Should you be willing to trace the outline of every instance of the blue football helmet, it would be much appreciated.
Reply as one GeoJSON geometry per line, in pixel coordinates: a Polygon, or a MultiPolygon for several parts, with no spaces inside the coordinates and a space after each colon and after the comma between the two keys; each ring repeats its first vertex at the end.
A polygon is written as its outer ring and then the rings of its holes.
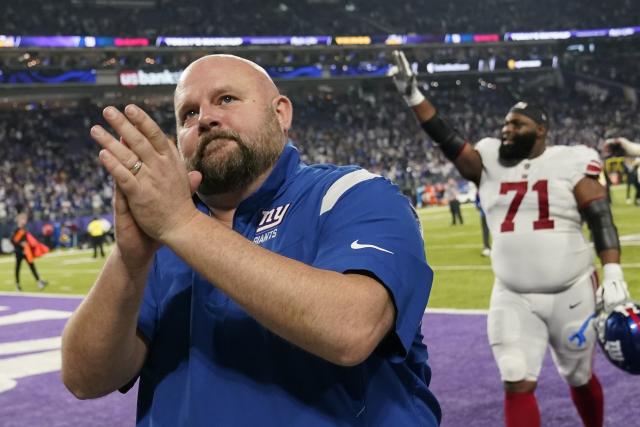
{"type": "Polygon", "coordinates": [[[632,374],[640,374],[640,306],[634,302],[626,302],[616,307],[613,311],[600,313],[596,319],[595,326],[597,333],[599,343],[609,361],[619,368],[632,374]]]}

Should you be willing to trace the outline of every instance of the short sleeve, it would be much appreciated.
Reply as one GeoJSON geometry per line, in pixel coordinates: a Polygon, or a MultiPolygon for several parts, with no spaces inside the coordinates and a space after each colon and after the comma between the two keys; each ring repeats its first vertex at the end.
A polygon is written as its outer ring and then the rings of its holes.
{"type": "Polygon", "coordinates": [[[586,176],[594,178],[598,178],[603,169],[602,162],[598,153],[594,149],[581,145],[569,147],[573,152],[568,156],[570,163],[571,171],[570,180],[572,185],[575,186],[580,180],[586,176]]]}
{"type": "Polygon", "coordinates": [[[487,138],[489,137],[480,139],[474,146],[475,150],[479,152],[480,155],[483,160],[483,163],[492,158],[496,158],[497,160],[500,144],[500,140],[493,138],[487,138]]]}
{"type": "Polygon", "coordinates": [[[426,261],[422,236],[417,216],[406,197],[399,192],[397,187],[382,177],[358,183],[341,194],[331,209],[322,214],[320,222],[320,234],[317,255],[313,263],[315,267],[341,272],[357,270],[370,272],[383,283],[391,295],[397,312],[395,330],[403,349],[394,349],[393,356],[405,356],[409,350],[420,324],[432,285],[433,274],[426,261]]]}

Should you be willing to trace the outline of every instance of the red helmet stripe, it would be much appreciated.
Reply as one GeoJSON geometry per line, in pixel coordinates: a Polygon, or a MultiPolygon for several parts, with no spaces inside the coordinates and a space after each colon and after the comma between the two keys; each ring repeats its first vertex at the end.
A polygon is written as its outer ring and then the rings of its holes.
{"type": "Polygon", "coordinates": [[[627,308],[626,310],[628,314],[633,320],[640,331],[640,318],[635,312],[632,308],[627,308]]]}

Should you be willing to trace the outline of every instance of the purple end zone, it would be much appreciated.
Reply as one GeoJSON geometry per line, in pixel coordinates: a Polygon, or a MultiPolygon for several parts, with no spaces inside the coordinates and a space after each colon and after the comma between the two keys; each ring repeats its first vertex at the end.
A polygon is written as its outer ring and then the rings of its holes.
{"type": "MultiPolygon", "coordinates": [[[[432,314],[424,315],[422,329],[429,351],[433,374],[431,387],[441,403],[443,410],[443,427],[493,427],[502,425],[502,409],[503,395],[497,369],[492,358],[486,335],[486,316],[480,315],[432,314]]],[[[15,388],[0,393],[0,425],[4,427],[41,426],[69,426],[88,425],[100,427],[134,425],[136,388],[125,395],[114,393],[102,399],[83,401],[76,400],[62,385],[59,371],[17,378],[15,388]]],[[[595,370],[603,385],[605,393],[605,425],[630,425],[629,420],[637,420],[640,412],[637,406],[631,403],[639,378],[624,373],[613,366],[598,352],[595,362],[595,370]]],[[[549,356],[546,357],[537,393],[541,410],[543,425],[555,427],[573,427],[581,424],[570,399],[568,387],[557,374],[549,356]]],[[[0,324],[0,344],[26,340],[59,336],[66,320],[58,319],[6,325],[0,324]]],[[[9,308],[0,312],[0,317],[36,309],[72,311],[81,300],[74,298],[55,298],[0,295],[0,305],[9,308]]],[[[3,360],[22,354],[0,355],[0,367],[3,360]]],[[[0,371],[0,379],[8,373],[0,371]]]]}
{"type": "MultiPolygon", "coordinates": [[[[487,336],[485,315],[458,315],[437,313],[423,316],[422,332],[429,351],[429,360],[432,370],[431,388],[440,402],[443,410],[443,427],[493,427],[503,425],[503,393],[498,370],[493,360],[487,336]]],[[[640,416],[640,408],[633,401],[640,378],[623,372],[608,362],[598,346],[595,357],[594,370],[604,388],[605,406],[605,426],[635,425],[640,416]]],[[[536,394],[539,404],[543,426],[558,427],[576,427],[582,424],[570,397],[568,385],[560,378],[547,351],[536,394]]]]}
{"type": "MultiPolygon", "coordinates": [[[[136,389],[131,389],[127,395],[115,393],[101,399],[80,401],[68,392],[60,380],[60,371],[17,378],[17,386],[0,394],[0,427],[46,426],[50,427],[75,426],[88,426],[103,427],[135,425],[135,403],[136,389]]],[[[0,344],[60,336],[66,319],[50,319],[6,325],[0,324],[0,344]]],[[[56,298],[0,295],[0,307],[8,307],[0,312],[0,322],[3,317],[31,310],[42,309],[72,312],[81,300],[77,298],[56,298]]],[[[18,354],[0,355],[0,367],[5,360],[26,355],[23,352],[18,354]]],[[[0,378],[11,374],[0,370],[0,378]]]]}

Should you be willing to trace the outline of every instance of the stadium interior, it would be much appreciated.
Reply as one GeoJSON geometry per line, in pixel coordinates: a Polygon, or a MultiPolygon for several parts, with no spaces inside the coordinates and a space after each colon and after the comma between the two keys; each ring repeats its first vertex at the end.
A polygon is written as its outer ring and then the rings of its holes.
{"type": "MultiPolygon", "coordinates": [[[[402,49],[417,71],[421,88],[469,141],[496,135],[508,108],[522,98],[543,105],[550,115],[550,144],[584,144],[601,152],[611,185],[624,186],[628,177],[622,166],[623,158],[603,150],[604,140],[613,135],[640,141],[640,72],[640,8],[637,0],[588,1],[588,8],[578,1],[530,0],[449,1],[311,0],[264,2],[252,0],[207,1],[203,0],[60,0],[51,2],[26,0],[4,5],[0,23],[0,143],[0,254],[12,252],[9,240],[18,212],[28,212],[32,233],[55,248],[88,248],[87,224],[95,215],[111,219],[112,180],[97,159],[98,147],[88,134],[95,123],[106,125],[100,113],[105,106],[135,103],[150,113],[168,135],[174,138],[173,90],[181,71],[193,60],[209,53],[239,54],[265,67],[283,93],[293,99],[294,119],[290,137],[307,163],[357,164],[396,183],[417,208],[444,205],[443,184],[454,177],[463,192],[474,191],[424,133],[387,76],[393,49],[402,49]],[[54,226],[54,236],[42,236],[45,223],[54,226]]],[[[634,266],[628,275],[632,294],[640,295],[640,275],[637,242],[624,260],[634,266]]],[[[432,300],[446,308],[461,298],[449,295],[462,289],[462,284],[444,298],[436,291],[432,300]]],[[[639,221],[620,225],[621,234],[640,236],[639,221]]],[[[640,198],[625,206],[625,218],[638,218],[640,198]]],[[[478,302],[464,307],[479,308],[488,302],[488,290],[485,286],[478,302]]],[[[617,191],[616,201],[622,205],[630,196],[617,191]]],[[[479,225],[475,222],[473,242],[479,244],[479,225]]],[[[10,278],[13,263],[0,264],[10,278]]],[[[447,270],[437,280],[452,279],[447,270]]],[[[436,264],[449,264],[435,254],[436,264]]],[[[467,206],[465,215],[478,215],[467,206]]],[[[12,281],[1,290],[13,290],[12,281]]],[[[473,256],[479,257],[480,250],[473,247],[473,256]]],[[[449,232],[443,221],[441,232],[449,232]]]]}

